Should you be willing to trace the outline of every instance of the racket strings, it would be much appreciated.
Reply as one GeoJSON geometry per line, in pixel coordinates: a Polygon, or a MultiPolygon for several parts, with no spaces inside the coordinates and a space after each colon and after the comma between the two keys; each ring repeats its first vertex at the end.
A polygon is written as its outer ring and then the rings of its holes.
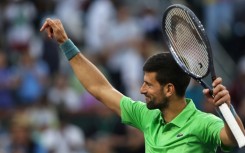
{"type": "MultiPolygon", "coordinates": [[[[184,54],[186,51],[187,50],[191,50],[189,49],[194,50],[194,51],[198,49],[195,47],[203,47],[198,44],[200,43],[194,43],[197,42],[193,39],[195,38],[190,31],[188,27],[182,24],[180,24],[175,27],[177,32],[177,35],[180,35],[177,38],[179,43],[178,45],[181,46],[181,49],[178,50],[180,51],[179,53],[180,55],[179,56],[184,54]],[[179,30],[182,33],[178,33],[179,30]],[[195,42],[193,43],[188,43],[190,42],[195,42]],[[186,32],[183,32],[184,31],[186,32]],[[184,38],[186,39],[183,39],[184,38]]],[[[192,62],[194,61],[193,59],[189,60],[186,57],[185,58],[186,60],[185,60],[184,61],[182,57],[182,63],[183,61],[185,64],[189,69],[192,68],[192,72],[193,71],[197,73],[200,73],[200,69],[196,69],[198,68],[196,67],[191,66],[195,63],[192,62]],[[188,62],[190,63],[188,64],[187,62],[188,62]]],[[[198,56],[197,52],[193,52],[191,53],[195,56],[194,57],[198,56]]],[[[186,17],[185,15],[184,17],[186,17]]]]}
{"type": "Polygon", "coordinates": [[[209,65],[208,55],[207,50],[207,46],[202,42],[204,42],[191,18],[186,12],[181,9],[176,8],[171,10],[166,18],[165,23],[165,29],[168,36],[170,40],[171,45],[173,46],[173,50],[175,51],[175,54],[181,62],[185,65],[186,69],[198,77],[202,77],[207,74],[209,65]]]}

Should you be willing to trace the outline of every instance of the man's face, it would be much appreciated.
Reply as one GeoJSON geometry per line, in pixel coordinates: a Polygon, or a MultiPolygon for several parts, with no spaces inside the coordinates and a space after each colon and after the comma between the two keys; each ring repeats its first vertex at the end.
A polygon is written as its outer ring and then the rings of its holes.
{"type": "Polygon", "coordinates": [[[164,88],[164,87],[160,85],[158,81],[156,79],[156,72],[145,72],[144,77],[144,82],[140,90],[141,94],[143,94],[145,95],[145,99],[147,106],[148,109],[160,109],[160,110],[164,109],[168,107],[168,100],[165,95],[164,88]]]}

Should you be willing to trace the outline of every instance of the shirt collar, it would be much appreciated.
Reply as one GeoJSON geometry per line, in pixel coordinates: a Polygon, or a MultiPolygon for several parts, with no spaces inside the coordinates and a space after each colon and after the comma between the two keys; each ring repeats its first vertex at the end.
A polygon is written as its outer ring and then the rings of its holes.
{"type": "MultiPolygon", "coordinates": [[[[185,124],[196,110],[196,108],[194,102],[193,103],[192,99],[190,99],[186,98],[187,105],[186,106],[179,115],[174,118],[170,123],[171,124],[173,124],[179,127],[183,127],[185,124]]],[[[160,116],[157,117],[159,117],[159,121],[161,124],[165,124],[165,123],[162,116],[161,117],[161,113],[159,109],[160,116]]]]}
{"type": "Polygon", "coordinates": [[[183,127],[185,124],[193,114],[196,110],[195,104],[193,103],[192,99],[186,99],[187,104],[186,106],[179,115],[174,118],[170,123],[171,123],[179,127],[183,127]]]}

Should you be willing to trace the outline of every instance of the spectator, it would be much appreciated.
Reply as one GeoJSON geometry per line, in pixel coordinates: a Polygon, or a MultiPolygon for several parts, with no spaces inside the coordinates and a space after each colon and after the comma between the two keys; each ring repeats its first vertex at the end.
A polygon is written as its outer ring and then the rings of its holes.
{"type": "Polygon", "coordinates": [[[214,35],[214,37],[222,36],[223,38],[227,38],[231,36],[232,32],[232,24],[234,20],[233,16],[234,10],[234,1],[232,0],[203,0],[204,8],[204,21],[206,24],[206,29],[211,39],[214,35]]]}
{"type": "Polygon", "coordinates": [[[60,112],[59,115],[59,120],[60,124],[59,124],[58,128],[50,128],[43,130],[41,134],[40,132],[41,141],[48,150],[51,153],[86,153],[85,144],[85,137],[83,132],[82,129],[73,124],[72,124],[68,121],[67,114],[64,112],[60,112]]]}
{"type": "Polygon", "coordinates": [[[42,96],[37,103],[28,109],[28,113],[30,120],[31,123],[37,132],[37,134],[47,129],[53,128],[57,128],[58,126],[59,121],[58,119],[57,110],[47,99],[47,98],[46,94],[42,96]]]}
{"type": "Polygon", "coordinates": [[[35,140],[32,136],[32,128],[30,123],[29,122],[28,116],[17,114],[19,115],[14,116],[12,120],[11,119],[10,132],[10,139],[9,143],[6,147],[5,149],[6,153],[47,153],[44,147],[35,140]]]}
{"type": "Polygon", "coordinates": [[[32,104],[38,101],[41,96],[43,95],[46,88],[48,84],[48,78],[49,72],[48,67],[46,63],[39,59],[34,58],[28,53],[30,52],[26,52],[24,53],[23,53],[18,64],[14,69],[15,73],[15,80],[18,84],[17,89],[17,95],[19,99],[20,104],[32,104]]]}
{"type": "Polygon", "coordinates": [[[11,73],[10,67],[8,65],[8,61],[7,56],[4,51],[0,51],[0,106],[1,112],[4,111],[11,109],[14,107],[14,101],[13,96],[14,86],[13,77],[11,73]]]}
{"type": "Polygon", "coordinates": [[[81,106],[78,93],[73,88],[72,89],[68,83],[68,76],[67,74],[59,73],[54,79],[54,85],[50,87],[48,94],[48,99],[51,103],[60,108],[64,108],[65,110],[66,111],[72,113],[79,112],[77,111],[81,110],[81,106]]]}
{"type": "Polygon", "coordinates": [[[36,9],[33,3],[29,1],[25,0],[21,0],[17,1],[10,1],[6,6],[4,12],[4,18],[6,22],[6,31],[7,43],[10,47],[12,49],[15,51],[19,51],[20,52],[25,51],[27,47],[28,49],[29,42],[34,33],[34,29],[33,22],[36,16],[36,9]]]}
{"type": "Polygon", "coordinates": [[[238,63],[237,70],[237,72],[236,77],[231,85],[230,90],[230,92],[232,99],[233,102],[235,107],[238,108],[239,108],[243,99],[245,91],[245,56],[244,56],[242,57],[241,57],[238,63]]]}
{"type": "Polygon", "coordinates": [[[101,52],[105,46],[105,39],[108,35],[109,31],[111,30],[111,26],[112,24],[115,20],[115,15],[116,11],[114,6],[112,0],[95,0],[90,6],[87,13],[86,18],[86,25],[85,38],[85,42],[87,46],[89,51],[88,54],[94,54],[92,55],[101,54],[101,52]]]}
{"type": "Polygon", "coordinates": [[[133,17],[130,13],[129,7],[125,4],[120,4],[117,8],[117,17],[115,23],[111,24],[111,29],[108,34],[108,39],[105,38],[107,41],[106,47],[104,49],[105,52],[103,53],[106,58],[106,65],[109,71],[109,73],[112,79],[112,84],[119,90],[129,96],[133,98],[138,100],[143,98],[141,94],[139,93],[138,89],[140,88],[142,81],[142,75],[141,66],[143,63],[143,58],[140,53],[139,46],[142,40],[143,34],[142,30],[137,19],[133,17]]]}

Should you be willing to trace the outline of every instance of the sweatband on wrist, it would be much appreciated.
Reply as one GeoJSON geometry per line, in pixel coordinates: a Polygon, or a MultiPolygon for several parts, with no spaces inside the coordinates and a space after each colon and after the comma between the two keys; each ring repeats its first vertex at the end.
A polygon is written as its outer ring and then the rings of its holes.
{"type": "Polygon", "coordinates": [[[60,48],[64,53],[68,60],[70,60],[76,55],[80,52],[79,50],[69,38],[67,41],[60,45],[60,48]]]}
{"type": "Polygon", "coordinates": [[[234,117],[238,115],[237,114],[233,106],[234,105],[230,105],[230,109],[232,114],[233,114],[234,117]]]}

